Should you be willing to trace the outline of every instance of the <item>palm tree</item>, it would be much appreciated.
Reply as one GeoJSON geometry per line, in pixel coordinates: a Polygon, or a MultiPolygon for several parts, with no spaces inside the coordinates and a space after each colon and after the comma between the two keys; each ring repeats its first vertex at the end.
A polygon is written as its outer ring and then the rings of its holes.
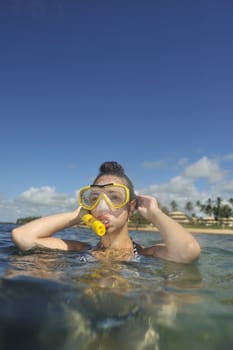
{"type": "Polygon", "coordinates": [[[231,217],[232,213],[232,208],[228,205],[226,204],[221,206],[220,215],[221,218],[227,218],[231,217]]]}
{"type": "Polygon", "coordinates": [[[176,201],[174,200],[172,200],[170,204],[172,211],[177,211],[178,207],[178,205],[176,201]]]}
{"type": "Polygon", "coordinates": [[[228,201],[233,207],[233,198],[231,197],[228,201]]]}
{"type": "Polygon", "coordinates": [[[210,216],[211,215],[213,211],[212,200],[211,198],[208,198],[207,203],[204,207],[204,209],[203,207],[205,213],[210,216]]]}
{"type": "Polygon", "coordinates": [[[219,219],[221,216],[221,205],[222,201],[221,197],[217,197],[216,201],[216,205],[212,208],[212,211],[214,215],[216,220],[219,221],[219,219]]]}
{"type": "Polygon", "coordinates": [[[199,200],[196,202],[196,206],[198,207],[200,211],[209,216],[212,214],[213,210],[212,202],[211,198],[208,198],[208,199],[205,204],[201,203],[199,200]]]}
{"type": "Polygon", "coordinates": [[[193,212],[193,205],[191,201],[188,201],[185,206],[185,212],[186,210],[189,214],[190,217],[191,215],[192,210],[193,212]]]}

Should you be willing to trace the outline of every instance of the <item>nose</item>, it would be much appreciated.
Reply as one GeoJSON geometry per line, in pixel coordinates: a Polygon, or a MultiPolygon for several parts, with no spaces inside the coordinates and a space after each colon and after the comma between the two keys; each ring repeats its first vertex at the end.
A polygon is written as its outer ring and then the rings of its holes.
{"type": "Polygon", "coordinates": [[[95,209],[93,210],[95,213],[95,214],[99,213],[98,214],[100,213],[107,212],[111,211],[111,209],[108,204],[103,197],[99,202],[95,209]]]}

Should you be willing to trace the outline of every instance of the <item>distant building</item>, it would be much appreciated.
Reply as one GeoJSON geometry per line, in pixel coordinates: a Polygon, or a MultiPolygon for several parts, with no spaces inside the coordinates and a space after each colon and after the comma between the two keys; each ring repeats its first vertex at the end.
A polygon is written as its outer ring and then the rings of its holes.
{"type": "Polygon", "coordinates": [[[176,221],[181,224],[184,224],[191,223],[191,221],[189,217],[184,213],[179,211],[173,211],[169,213],[169,216],[176,221]]]}
{"type": "Polygon", "coordinates": [[[202,218],[202,220],[203,224],[207,226],[216,225],[218,223],[215,219],[214,217],[206,217],[202,218]]]}
{"type": "Polygon", "coordinates": [[[233,227],[233,217],[228,217],[230,218],[225,218],[221,219],[221,224],[225,226],[232,227],[233,227]]]}
{"type": "Polygon", "coordinates": [[[221,218],[217,221],[218,220],[214,220],[216,219],[212,217],[205,217],[201,219],[203,220],[202,221],[206,226],[217,225],[225,226],[229,227],[233,227],[233,217],[225,218],[221,218]]]}

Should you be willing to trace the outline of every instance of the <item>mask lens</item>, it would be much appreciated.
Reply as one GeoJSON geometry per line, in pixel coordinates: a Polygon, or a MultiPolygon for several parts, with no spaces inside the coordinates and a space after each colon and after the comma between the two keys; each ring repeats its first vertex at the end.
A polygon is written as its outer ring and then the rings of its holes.
{"type": "Polygon", "coordinates": [[[110,201],[113,207],[118,207],[124,205],[124,204],[126,200],[126,193],[124,189],[124,188],[116,186],[108,186],[110,187],[106,187],[104,192],[110,201]]]}
{"type": "Polygon", "coordinates": [[[80,203],[84,208],[91,209],[95,206],[98,200],[101,193],[102,192],[98,189],[95,189],[91,187],[91,188],[84,189],[84,190],[80,192],[80,203]]]}

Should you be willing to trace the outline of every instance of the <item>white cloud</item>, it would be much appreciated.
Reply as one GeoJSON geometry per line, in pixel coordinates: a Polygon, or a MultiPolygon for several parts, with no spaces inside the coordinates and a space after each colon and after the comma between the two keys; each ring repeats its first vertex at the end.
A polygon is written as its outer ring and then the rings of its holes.
{"type": "Polygon", "coordinates": [[[230,195],[230,193],[233,198],[233,180],[232,180],[228,182],[227,182],[222,186],[222,190],[225,192],[229,192],[229,196],[230,195]]]}
{"type": "Polygon", "coordinates": [[[43,186],[45,187],[43,187],[38,188],[32,187],[26,191],[21,194],[18,199],[20,201],[26,203],[32,203],[36,205],[47,206],[56,205],[60,206],[66,204],[68,204],[69,200],[69,198],[66,194],[58,193],[56,192],[54,187],[43,186]]]}
{"type": "Polygon", "coordinates": [[[170,204],[172,200],[176,201],[180,210],[184,209],[185,205],[188,201],[192,201],[194,205],[197,200],[203,200],[207,194],[200,194],[198,190],[195,186],[192,179],[181,176],[177,176],[172,178],[168,183],[162,184],[155,184],[150,186],[146,189],[142,189],[138,190],[138,193],[151,195],[157,198],[160,203],[170,209],[170,204]]]}
{"type": "MultiPolygon", "coordinates": [[[[170,210],[170,204],[172,200],[176,201],[180,210],[184,209],[186,202],[191,201],[194,205],[198,201],[205,202],[209,197],[214,199],[218,196],[222,197],[225,195],[226,200],[233,196],[232,192],[233,190],[233,181],[226,178],[227,172],[225,169],[221,168],[217,160],[206,157],[202,157],[197,161],[192,164],[187,165],[189,160],[186,158],[181,158],[178,164],[184,167],[182,173],[170,179],[167,183],[159,184],[154,184],[148,187],[149,188],[140,189],[136,192],[143,194],[146,194],[154,196],[164,205],[170,210]],[[198,180],[205,178],[206,182],[205,190],[198,188],[198,180]]],[[[228,159],[231,158],[228,154],[228,159]]]]}
{"type": "Polygon", "coordinates": [[[43,187],[31,187],[26,191],[21,193],[18,197],[13,200],[6,200],[4,199],[0,200],[1,216],[0,221],[16,221],[19,217],[37,216],[41,216],[48,215],[53,213],[65,211],[72,210],[77,206],[76,194],[70,195],[64,193],[60,193],[56,191],[54,187],[45,186],[43,187]]]}
{"type": "Polygon", "coordinates": [[[233,152],[232,154],[228,154],[223,157],[222,156],[222,160],[233,161],[233,152]]]}
{"type": "Polygon", "coordinates": [[[194,179],[197,178],[206,178],[209,183],[215,183],[221,180],[223,180],[226,174],[226,171],[220,168],[219,165],[216,160],[207,158],[208,157],[203,157],[196,162],[188,166],[184,169],[184,176],[194,179]]]}

